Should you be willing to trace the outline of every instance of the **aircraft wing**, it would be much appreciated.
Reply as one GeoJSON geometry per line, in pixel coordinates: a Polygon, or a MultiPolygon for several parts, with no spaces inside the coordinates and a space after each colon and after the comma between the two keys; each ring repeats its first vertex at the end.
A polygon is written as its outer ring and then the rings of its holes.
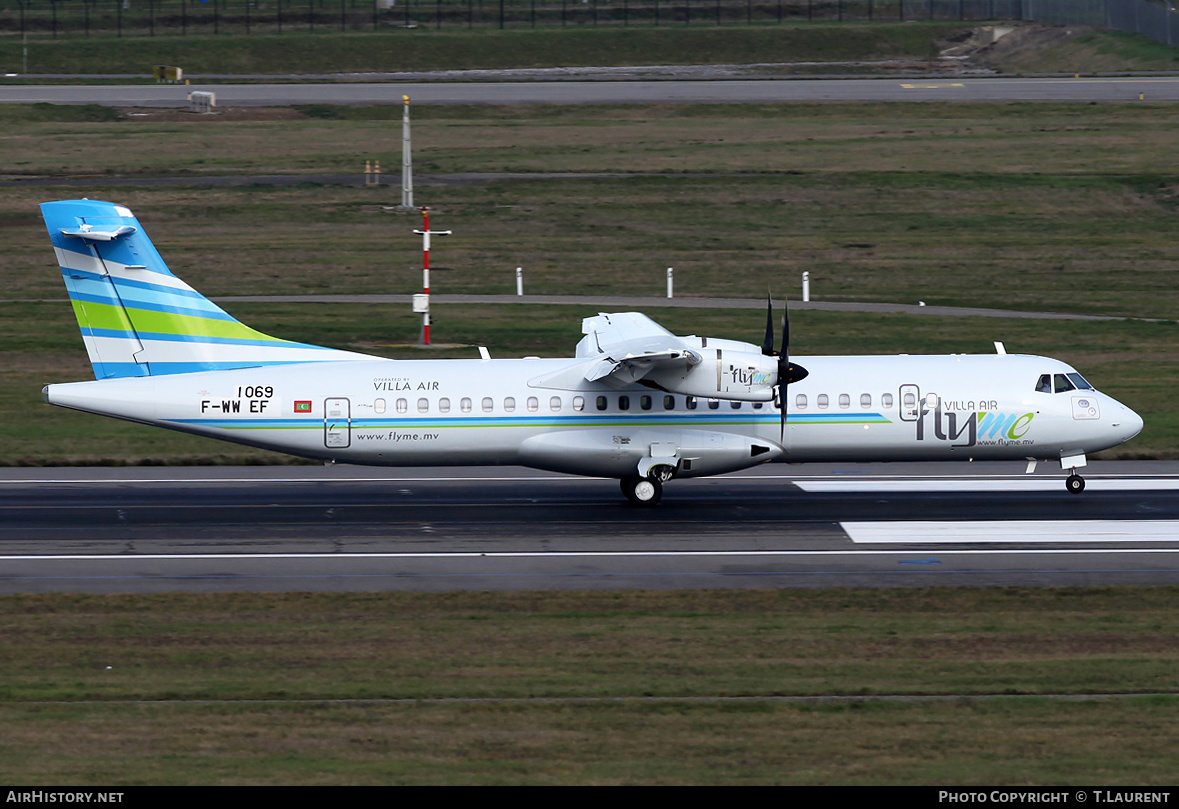
{"type": "Polygon", "coordinates": [[[627,313],[601,314],[583,320],[582,329],[585,336],[577,346],[577,357],[597,359],[586,367],[584,379],[593,381],[610,376],[627,383],[638,381],[657,368],[686,361],[690,364],[699,363],[700,357],[689,349],[685,342],[641,313],[627,313]]]}

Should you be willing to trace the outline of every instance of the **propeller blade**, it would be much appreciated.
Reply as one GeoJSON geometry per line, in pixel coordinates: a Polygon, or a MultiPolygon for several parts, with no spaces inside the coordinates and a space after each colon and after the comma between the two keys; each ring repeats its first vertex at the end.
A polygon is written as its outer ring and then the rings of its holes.
{"type": "Polygon", "coordinates": [[[765,335],[761,349],[763,356],[773,356],[774,353],[773,348],[774,342],[772,301],[769,295],[767,295],[767,313],[765,335]]]}
{"type": "Polygon", "coordinates": [[[789,361],[789,330],[788,307],[784,308],[782,334],[782,348],[778,354],[777,369],[777,394],[779,402],[780,416],[780,443],[784,443],[784,433],[787,417],[787,390],[788,385],[806,378],[809,374],[808,370],[789,361]]]}

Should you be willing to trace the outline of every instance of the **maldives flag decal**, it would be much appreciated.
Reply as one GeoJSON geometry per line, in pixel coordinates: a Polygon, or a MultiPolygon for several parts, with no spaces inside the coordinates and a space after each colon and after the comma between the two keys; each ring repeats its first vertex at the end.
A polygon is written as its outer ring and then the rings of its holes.
{"type": "Polygon", "coordinates": [[[296,401],[294,404],[294,412],[299,413],[312,413],[312,401],[296,401]]]}

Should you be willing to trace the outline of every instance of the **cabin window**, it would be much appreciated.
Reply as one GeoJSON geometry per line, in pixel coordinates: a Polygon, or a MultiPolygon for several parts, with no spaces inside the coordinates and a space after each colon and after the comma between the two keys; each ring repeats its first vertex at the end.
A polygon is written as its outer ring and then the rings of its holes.
{"type": "Polygon", "coordinates": [[[630,400],[628,396],[623,395],[618,397],[618,409],[624,411],[629,410],[630,404],[630,400]]]}
{"type": "Polygon", "coordinates": [[[472,401],[469,397],[465,397],[460,400],[460,408],[463,413],[469,413],[472,408],[472,401]]]}
{"type": "Polygon", "coordinates": [[[687,410],[693,410],[697,409],[697,401],[696,397],[692,396],[687,396],[685,400],[685,406],[687,410]]]}
{"type": "Polygon", "coordinates": [[[872,398],[870,394],[864,393],[860,397],[860,407],[864,409],[871,408],[872,404],[872,398]]]}
{"type": "Polygon", "coordinates": [[[399,398],[396,402],[396,409],[397,413],[402,414],[406,413],[408,409],[408,404],[407,400],[403,398],[399,398]]]}
{"type": "Polygon", "coordinates": [[[642,395],[640,398],[640,408],[643,410],[650,410],[652,407],[652,397],[649,395],[642,395]]]}
{"type": "Polygon", "coordinates": [[[562,408],[562,399],[558,396],[553,396],[550,400],[550,409],[554,412],[559,412],[562,408]]]}
{"type": "Polygon", "coordinates": [[[884,393],[881,397],[881,404],[883,408],[887,409],[893,407],[893,395],[890,393],[884,393]]]}
{"type": "Polygon", "coordinates": [[[583,411],[585,406],[585,401],[584,397],[580,396],[574,396],[572,403],[573,409],[578,412],[583,411]]]}
{"type": "Polygon", "coordinates": [[[907,411],[912,411],[916,406],[916,395],[912,392],[906,392],[903,396],[903,400],[904,406],[907,411]]]}
{"type": "Polygon", "coordinates": [[[829,403],[828,394],[819,394],[817,397],[817,407],[820,409],[827,409],[829,403]]]}
{"type": "Polygon", "coordinates": [[[675,400],[674,396],[668,395],[663,396],[663,405],[665,410],[671,410],[675,409],[675,400]]]}
{"type": "Polygon", "coordinates": [[[850,406],[850,395],[846,394],[840,394],[838,398],[839,407],[842,409],[848,409],[850,406]]]}
{"type": "Polygon", "coordinates": [[[378,414],[382,414],[386,412],[386,401],[382,398],[377,398],[374,403],[374,411],[378,414]]]}
{"type": "Polygon", "coordinates": [[[514,397],[506,397],[504,401],[504,408],[505,412],[514,412],[515,408],[515,401],[514,397]]]}
{"type": "Polygon", "coordinates": [[[444,397],[440,399],[438,403],[440,413],[448,413],[451,407],[449,399],[444,397]]]}
{"type": "Polygon", "coordinates": [[[736,410],[741,409],[743,403],[739,401],[731,401],[730,404],[731,409],[736,410]]]}
{"type": "Polygon", "coordinates": [[[795,404],[796,408],[800,410],[804,410],[808,407],[808,402],[806,394],[800,394],[802,393],[796,395],[796,399],[795,404]]]}
{"type": "Polygon", "coordinates": [[[608,405],[607,396],[598,396],[596,399],[596,409],[599,411],[605,411],[608,405]]]}
{"type": "Polygon", "coordinates": [[[715,410],[719,408],[720,404],[719,400],[715,399],[708,399],[708,408],[711,410],[715,410]]]}
{"type": "Polygon", "coordinates": [[[526,404],[527,410],[530,412],[537,412],[539,405],[537,397],[528,397],[526,404]]]}
{"type": "Polygon", "coordinates": [[[758,401],[760,402],[754,402],[752,406],[754,410],[760,410],[764,408],[765,404],[766,403],[758,401]]]}
{"type": "Polygon", "coordinates": [[[492,412],[494,404],[493,403],[493,399],[490,397],[484,397],[482,400],[482,410],[485,412],[492,412]]]}
{"type": "Polygon", "coordinates": [[[417,402],[417,409],[419,413],[424,413],[428,412],[429,408],[429,404],[428,399],[424,398],[419,398],[417,402]]]}

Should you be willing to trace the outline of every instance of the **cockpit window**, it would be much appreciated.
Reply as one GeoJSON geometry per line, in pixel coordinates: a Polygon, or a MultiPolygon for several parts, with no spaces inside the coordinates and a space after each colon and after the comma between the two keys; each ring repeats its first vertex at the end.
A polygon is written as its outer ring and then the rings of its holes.
{"type": "Polygon", "coordinates": [[[1075,390],[1096,390],[1079,373],[1071,372],[1070,373],[1042,374],[1039,378],[1035,388],[1037,392],[1048,393],[1060,393],[1075,390]]]}

